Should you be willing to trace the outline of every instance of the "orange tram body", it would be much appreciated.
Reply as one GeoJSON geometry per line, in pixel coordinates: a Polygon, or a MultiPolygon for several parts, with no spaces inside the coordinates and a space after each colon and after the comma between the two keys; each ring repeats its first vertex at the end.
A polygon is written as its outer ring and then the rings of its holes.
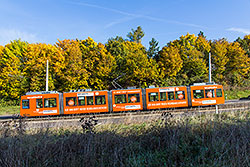
{"type": "Polygon", "coordinates": [[[209,83],[201,83],[188,86],[183,86],[161,87],[157,88],[152,86],[144,89],[137,88],[133,88],[114,90],[109,91],[105,90],[101,91],[93,91],[89,89],[60,93],[55,91],[41,92],[29,92],[25,95],[21,97],[20,115],[30,117],[36,116],[61,115],[91,113],[103,113],[144,110],[155,110],[159,109],[191,107],[224,104],[225,102],[223,87],[220,85],[209,83]]]}

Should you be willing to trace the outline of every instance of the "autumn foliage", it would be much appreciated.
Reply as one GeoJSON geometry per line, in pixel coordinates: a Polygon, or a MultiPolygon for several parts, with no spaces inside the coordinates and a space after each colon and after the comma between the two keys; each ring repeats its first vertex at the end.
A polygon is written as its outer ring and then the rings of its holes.
{"type": "Polygon", "coordinates": [[[89,88],[97,90],[114,89],[112,81],[118,77],[116,81],[124,88],[131,86],[141,87],[143,88],[153,84],[157,86],[188,85],[197,82],[208,82],[208,57],[210,52],[212,56],[212,80],[223,85],[240,86],[248,86],[250,82],[250,35],[245,36],[243,39],[238,38],[235,42],[229,42],[225,39],[213,40],[207,40],[202,32],[197,36],[192,34],[188,34],[168,43],[160,50],[155,39],[151,41],[154,45],[150,46],[148,51],[141,43],[141,39],[134,37],[129,40],[118,37],[109,39],[106,44],[98,43],[89,37],[83,40],[71,40],[67,39],[63,40],[58,40],[54,45],[38,43],[30,43],[19,40],[15,40],[4,46],[0,46],[0,98],[8,100],[18,100],[25,92],[32,91],[45,91],[46,60],[49,60],[49,90],[66,91],[74,89],[85,89],[89,88]]]}

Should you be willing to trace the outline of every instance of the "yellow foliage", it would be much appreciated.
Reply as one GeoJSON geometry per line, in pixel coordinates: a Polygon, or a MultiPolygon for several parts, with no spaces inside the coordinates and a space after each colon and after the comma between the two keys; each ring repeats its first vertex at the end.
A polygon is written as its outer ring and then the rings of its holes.
{"type": "Polygon", "coordinates": [[[168,47],[163,47],[161,51],[159,53],[159,60],[158,60],[160,71],[161,69],[161,77],[175,77],[180,70],[181,70],[183,62],[179,53],[178,49],[172,46],[168,47]]]}
{"type": "Polygon", "coordinates": [[[45,90],[45,86],[46,82],[45,83],[46,73],[46,62],[48,59],[49,63],[49,90],[54,90],[55,86],[55,81],[54,77],[59,74],[64,67],[64,62],[65,60],[60,50],[54,46],[49,44],[43,44],[40,43],[36,44],[29,44],[27,50],[25,54],[27,61],[23,64],[25,64],[25,68],[24,71],[25,75],[29,80],[28,85],[29,83],[29,91],[40,91],[45,90]]]}

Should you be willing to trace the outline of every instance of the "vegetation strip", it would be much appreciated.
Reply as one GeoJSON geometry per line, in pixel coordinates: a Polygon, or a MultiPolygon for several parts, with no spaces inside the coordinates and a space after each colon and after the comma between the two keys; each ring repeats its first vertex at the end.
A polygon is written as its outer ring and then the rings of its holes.
{"type": "Polygon", "coordinates": [[[129,124],[125,123],[104,125],[96,124],[94,119],[88,120],[84,119],[79,127],[50,128],[45,127],[40,129],[26,130],[15,122],[0,128],[0,161],[3,166],[33,166],[131,166],[230,166],[250,166],[250,161],[249,156],[250,152],[249,148],[250,144],[249,140],[250,136],[250,111],[203,115],[199,115],[187,117],[175,117],[171,114],[163,115],[159,120],[146,123],[134,124],[129,124]]]}

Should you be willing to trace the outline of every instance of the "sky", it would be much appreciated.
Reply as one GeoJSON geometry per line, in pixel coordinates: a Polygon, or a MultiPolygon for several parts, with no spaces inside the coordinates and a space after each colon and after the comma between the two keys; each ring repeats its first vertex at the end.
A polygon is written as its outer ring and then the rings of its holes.
{"type": "Polygon", "coordinates": [[[126,36],[131,30],[141,26],[145,34],[142,40],[142,44],[148,48],[150,39],[155,38],[159,43],[161,48],[169,42],[179,38],[180,36],[188,33],[197,35],[201,30],[209,40],[217,40],[221,38],[225,38],[231,42],[235,40],[239,37],[243,38],[245,35],[250,34],[250,0],[0,0],[0,45],[5,45],[11,41],[18,39],[32,43],[40,43],[55,44],[58,40],[71,39],[78,39],[83,40],[89,37],[93,38],[96,42],[100,42],[104,44],[112,37],[120,36],[127,38],[126,36]]]}

